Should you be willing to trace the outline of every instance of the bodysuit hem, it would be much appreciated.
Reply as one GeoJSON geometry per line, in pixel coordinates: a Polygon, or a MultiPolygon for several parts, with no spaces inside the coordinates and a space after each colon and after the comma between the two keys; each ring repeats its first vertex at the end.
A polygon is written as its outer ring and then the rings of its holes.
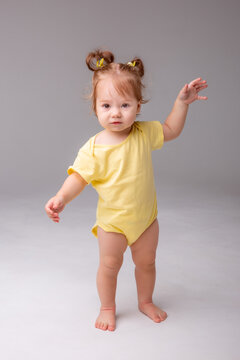
{"type": "Polygon", "coordinates": [[[92,228],[92,234],[97,238],[98,238],[97,233],[97,226],[100,226],[104,231],[109,232],[114,232],[123,234],[126,238],[128,246],[130,246],[135,243],[138,239],[143,233],[157,218],[157,213],[153,220],[150,220],[148,224],[141,234],[135,240],[131,242],[128,239],[128,238],[122,230],[117,228],[112,225],[107,225],[100,223],[102,222],[96,221],[96,222],[94,226],[92,228]]]}

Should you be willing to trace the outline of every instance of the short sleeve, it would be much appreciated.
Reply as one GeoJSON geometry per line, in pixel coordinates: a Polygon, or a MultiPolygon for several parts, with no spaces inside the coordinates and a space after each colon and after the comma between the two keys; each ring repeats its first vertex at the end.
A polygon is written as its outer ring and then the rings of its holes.
{"type": "Polygon", "coordinates": [[[158,121],[140,121],[139,123],[147,137],[149,141],[151,146],[151,150],[155,150],[159,149],[163,146],[164,142],[163,128],[161,123],[158,121]]]}
{"type": "Polygon", "coordinates": [[[88,184],[92,182],[96,177],[96,173],[95,158],[89,153],[81,148],[79,151],[77,156],[72,166],[71,166],[67,169],[67,173],[70,175],[74,172],[76,172],[80,174],[85,180],[88,184]]]}

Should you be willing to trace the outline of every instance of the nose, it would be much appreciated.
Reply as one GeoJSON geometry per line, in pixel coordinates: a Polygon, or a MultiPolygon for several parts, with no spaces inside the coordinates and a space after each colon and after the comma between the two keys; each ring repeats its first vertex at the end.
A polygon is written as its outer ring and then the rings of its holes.
{"type": "Polygon", "coordinates": [[[119,108],[117,107],[113,107],[112,110],[112,117],[115,117],[113,118],[117,117],[117,118],[121,116],[121,112],[119,108]]]}

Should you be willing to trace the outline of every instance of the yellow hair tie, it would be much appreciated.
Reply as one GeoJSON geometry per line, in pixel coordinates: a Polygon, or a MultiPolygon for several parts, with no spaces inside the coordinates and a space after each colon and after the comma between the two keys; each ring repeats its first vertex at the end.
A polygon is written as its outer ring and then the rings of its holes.
{"type": "Polygon", "coordinates": [[[132,62],[128,62],[127,65],[135,67],[134,66],[136,65],[136,61],[132,62]]]}
{"type": "Polygon", "coordinates": [[[101,68],[101,67],[105,66],[103,64],[104,58],[101,58],[101,60],[98,60],[96,64],[96,66],[101,68]]]}

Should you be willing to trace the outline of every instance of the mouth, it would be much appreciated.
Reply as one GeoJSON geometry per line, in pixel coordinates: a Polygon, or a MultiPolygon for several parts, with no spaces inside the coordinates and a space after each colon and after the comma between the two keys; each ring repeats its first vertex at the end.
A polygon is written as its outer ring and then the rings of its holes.
{"type": "Polygon", "coordinates": [[[121,124],[121,122],[113,122],[110,124],[121,124]]]}

